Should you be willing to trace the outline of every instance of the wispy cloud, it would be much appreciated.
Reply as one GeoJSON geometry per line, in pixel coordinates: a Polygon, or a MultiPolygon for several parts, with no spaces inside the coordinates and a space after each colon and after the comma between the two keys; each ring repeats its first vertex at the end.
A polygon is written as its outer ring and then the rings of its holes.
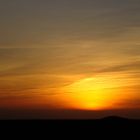
{"type": "Polygon", "coordinates": [[[110,66],[106,68],[99,70],[96,71],[99,73],[114,72],[124,72],[131,71],[135,72],[135,69],[137,72],[140,68],[140,61],[136,61],[138,62],[133,62],[129,63],[121,64],[113,66],[110,66]]]}

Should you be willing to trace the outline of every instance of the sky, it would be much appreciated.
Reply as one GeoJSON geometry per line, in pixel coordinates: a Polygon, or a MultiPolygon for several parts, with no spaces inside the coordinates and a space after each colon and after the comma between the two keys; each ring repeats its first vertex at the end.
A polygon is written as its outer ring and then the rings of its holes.
{"type": "Polygon", "coordinates": [[[140,113],[129,113],[129,110],[136,111],[140,110],[140,26],[140,0],[46,0],[1,0],[0,3],[0,73],[0,113],[12,109],[18,110],[35,109],[57,110],[72,110],[99,111],[112,110],[113,114],[117,110],[124,110],[133,117],[140,117],[140,113]]]}

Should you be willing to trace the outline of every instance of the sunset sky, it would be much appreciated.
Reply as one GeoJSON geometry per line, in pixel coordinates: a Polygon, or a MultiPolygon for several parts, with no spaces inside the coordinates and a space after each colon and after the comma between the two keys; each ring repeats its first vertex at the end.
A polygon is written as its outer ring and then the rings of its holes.
{"type": "MultiPolygon", "coordinates": [[[[117,110],[125,110],[129,114],[129,110],[140,110],[140,0],[1,0],[0,3],[0,113],[7,110],[12,109],[16,110],[27,109],[60,110],[70,110],[99,111],[112,110],[113,114],[117,110]]],[[[140,117],[140,113],[136,115],[130,114],[134,117],[140,117]]]]}

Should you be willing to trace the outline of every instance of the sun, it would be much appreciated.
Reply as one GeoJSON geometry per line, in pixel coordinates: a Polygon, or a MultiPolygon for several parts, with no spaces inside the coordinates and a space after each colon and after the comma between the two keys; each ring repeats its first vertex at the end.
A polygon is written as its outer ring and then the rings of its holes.
{"type": "Polygon", "coordinates": [[[116,104],[123,100],[127,97],[126,94],[122,94],[123,91],[122,86],[126,85],[127,84],[125,80],[124,79],[120,77],[118,79],[118,75],[99,75],[101,76],[90,77],[81,79],[75,82],[70,85],[63,88],[64,93],[68,93],[67,98],[69,98],[69,102],[72,104],[75,109],[94,110],[100,110],[107,109],[116,108],[118,107],[114,105],[116,104]]]}

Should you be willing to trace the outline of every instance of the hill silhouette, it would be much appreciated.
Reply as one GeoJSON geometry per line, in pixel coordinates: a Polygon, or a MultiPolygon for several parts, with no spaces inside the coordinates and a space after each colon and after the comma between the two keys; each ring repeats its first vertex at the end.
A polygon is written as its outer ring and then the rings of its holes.
{"type": "Polygon", "coordinates": [[[121,120],[119,121],[123,120],[121,121],[127,120],[131,120],[133,119],[124,118],[126,117],[114,116],[108,116],[101,119],[102,120],[107,120],[114,121],[118,121],[121,120]]]}
{"type": "Polygon", "coordinates": [[[111,131],[115,132],[115,133],[119,131],[124,133],[124,130],[131,132],[137,128],[137,130],[140,130],[140,120],[130,119],[122,117],[116,116],[108,116],[100,119],[82,119],[84,120],[78,119],[58,119],[54,120],[46,119],[20,120],[6,120],[0,121],[0,130],[4,131],[5,129],[6,133],[9,128],[9,131],[14,130],[16,131],[20,129],[19,128],[23,129],[23,131],[28,130],[30,133],[30,130],[35,131],[45,131],[44,133],[52,132],[56,132],[60,131],[61,132],[66,132],[64,131],[70,132],[72,131],[78,133],[78,129],[80,132],[79,134],[84,133],[87,131],[89,132],[87,133],[94,133],[95,136],[96,132],[100,132],[103,131],[103,132],[107,131],[107,133],[111,131]]]}

